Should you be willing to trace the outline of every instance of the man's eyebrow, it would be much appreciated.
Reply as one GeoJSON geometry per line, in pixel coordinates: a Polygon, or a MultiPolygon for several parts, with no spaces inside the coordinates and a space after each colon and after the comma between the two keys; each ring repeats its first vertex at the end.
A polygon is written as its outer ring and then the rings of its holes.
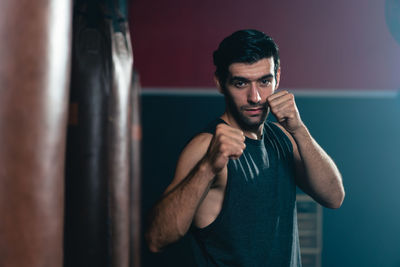
{"type": "MultiPolygon", "coordinates": [[[[236,81],[249,82],[252,81],[247,78],[239,76],[233,76],[228,80],[231,81],[236,81]]],[[[272,74],[267,74],[261,77],[256,79],[258,81],[262,80],[267,79],[273,78],[275,76],[272,74]]]]}
{"type": "Polygon", "coordinates": [[[269,74],[265,75],[259,78],[258,80],[261,80],[273,78],[275,76],[272,74],[269,74]]]}
{"type": "Polygon", "coordinates": [[[228,80],[233,81],[240,81],[249,82],[250,80],[244,77],[238,76],[233,76],[228,80]]]}

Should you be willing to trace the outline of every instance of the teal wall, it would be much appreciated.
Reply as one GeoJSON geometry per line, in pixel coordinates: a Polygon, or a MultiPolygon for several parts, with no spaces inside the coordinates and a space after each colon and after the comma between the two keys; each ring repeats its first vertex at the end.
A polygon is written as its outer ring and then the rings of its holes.
{"type": "MultiPolygon", "coordinates": [[[[335,96],[328,93],[320,94],[296,94],[297,104],[303,119],[314,137],[336,162],[343,176],[346,193],[346,198],[341,208],[337,210],[323,209],[323,244],[322,267],[372,266],[399,267],[400,263],[400,133],[400,97],[394,93],[365,93],[359,92],[353,95],[343,91],[335,96]]],[[[146,92],[142,97],[143,155],[143,213],[146,214],[148,210],[161,194],[172,178],[176,161],[180,151],[193,134],[214,118],[223,112],[224,108],[223,98],[216,94],[197,94],[192,92],[184,94],[146,92]]],[[[190,250],[185,239],[157,255],[151,255],[145,248],[143,252],[143,266],[192,266],[190,250]]]]}

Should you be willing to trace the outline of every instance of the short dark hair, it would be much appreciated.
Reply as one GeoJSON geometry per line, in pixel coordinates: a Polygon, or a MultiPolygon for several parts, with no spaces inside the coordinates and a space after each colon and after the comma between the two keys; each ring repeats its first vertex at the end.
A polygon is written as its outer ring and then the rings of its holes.
{"type": "Polygon", "coordinates": [[[219,81],[222,88],[224,88],[229,72],[229,66],[234,63],[254,63],[262,59],[273,57],[274,63],[275,80],[276,78],[277,71],[280,65],[279,50],[278,46],[271,37],[260,31],[252,29],[246,30],[239,30],[224,39],[220,44],[218,48],[213,54],[213,61],[216,68],[215,74],[219,81]]]}

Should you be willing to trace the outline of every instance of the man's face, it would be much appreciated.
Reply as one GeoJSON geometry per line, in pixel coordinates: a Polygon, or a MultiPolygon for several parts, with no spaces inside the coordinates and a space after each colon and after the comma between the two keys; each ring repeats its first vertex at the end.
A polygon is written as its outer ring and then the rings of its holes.
{"type": "Polygon", "coordinates": [[[243,130],[257,130],[265,121],[269,112],[269,108],[265,101],[277,88],[279,83],[280,69],[277,72],[277,77],[275,78],[273,57],[262,59],[252,64],[244,63],[234,63],[229,66],[229,75],[223,93],[225,94],[227,106],[227,111],[236,121],[243,130]]]}

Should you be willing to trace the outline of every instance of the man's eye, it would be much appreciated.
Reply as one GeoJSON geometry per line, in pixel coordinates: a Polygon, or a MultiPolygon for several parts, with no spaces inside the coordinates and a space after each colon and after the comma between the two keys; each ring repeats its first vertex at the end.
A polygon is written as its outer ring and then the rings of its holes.
{"type": "Polygon", "coordinates": [[[271,81],[266,79],[262,79],[261,81],[261,85],[266,86],[270,85],[271,81]]]}
{"type": "Polygon", "coordinates": [[[235,86],[239,88],[246,86],[246,82],[240,81],[238,81],[234,83],[235,86]]]}

